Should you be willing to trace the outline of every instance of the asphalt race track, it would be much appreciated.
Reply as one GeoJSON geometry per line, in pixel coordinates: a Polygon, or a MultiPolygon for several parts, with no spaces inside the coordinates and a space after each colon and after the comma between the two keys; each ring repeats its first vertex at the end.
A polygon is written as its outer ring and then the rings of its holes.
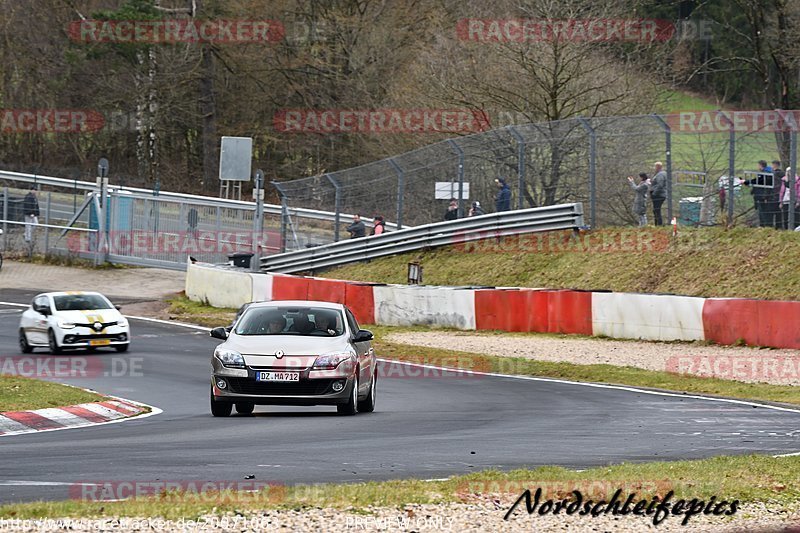
{"type": "MultiPolygon", "coordinates": [[[[122,376],[59,380],[156,406],[164,413],[144,419],[87,428],[0,437],[0,502],[69,498],[69,485],[78,482],[153,480],[239,481],[252,474],[256,480],[285,483],[346,482],[411,477],[430,479],[495,467],[504,469],[553,464],[577,468],[626,461],[670,460],[755,452],[777,454],[800,450],[800,412],[724,402],[563,383],[485,376],[469,378],[392,377],[379,380],[376,412],[349,417],[336,416],[335,407],[289,407],[257,406],[255,415],[213,419],[209,411],[209,359],[217,343],[204,332],[171,325],[132,321],[133,343],[128,354],[105,351],[75,356],[97,358],[109,372],[118,371],[122,376]]],[[[0,356],[18,356],[17,335],[20,308],[0,305],[0,356]]],[[[31,294],[0,290],[1,301],[29,302],[31,294]]]]}

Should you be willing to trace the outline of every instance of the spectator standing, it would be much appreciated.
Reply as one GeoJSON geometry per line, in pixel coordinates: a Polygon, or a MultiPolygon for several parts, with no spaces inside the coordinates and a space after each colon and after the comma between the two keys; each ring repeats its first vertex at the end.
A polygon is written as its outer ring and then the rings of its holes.
{"type": "Polygon", "coordinates": [[[385,231],[385,224],[384,220],[382,216],[376,216],[373,221],[373,227],[370,235],[382,235],[385,231]]]}
{"type": "Polygon", "coordinates": [[[780,161],[774,160],[772,164],[773,180],[767,180],[767,185],[773,186],[768,190],[769,194],[767,201],[767,213],[768,221],[771,221],[771,226],[777,229],[783,229],[785,225],[782,214],[781,203],[782,196],[780,193],[780,188],[783,183],[783,178],[786,176],[784,170],[782,170],[780,161]]]}
{"type": "Polygon", "coordinates": [[[468,214],[469,217],[484,215],[485,213],[480,204],[478,201],[474,201],[472,204],[468,214]]]}
{"type": "Polygon", "coordinates": [[[646,173],[640,173],[639,176],[640,180],[639,184],[636,184],[632,176],[628,176],[628,181],[631,187],[635,192],[633,207],[633,212],[638,216],[638,226],[642,227],[647,225],[646,208],[646,199],[647,193],[650,187],[650,181],[646,173]]]}
{"type": "Polygon", "coordinates": [[[450,201],[449,205],[445,213],[444,218],[445,221],[454,220],[458,219],[458,203],[455,199],[450,201]]]}
{"type": "Polygon", "coordinates": [[[772,169],[764,159],[758,162],[759,169],[757,177],[753,180],[744,180],[744,185],[751,187],[751,194],[754,200],[754,205],[759,218],[759,227],[764,227],[773,226],[773,222],[768,219],[768,211],[772,190],[767,188],[769,177],[767,174],[772,172],[772,169]]]}
{"type": "Polygon", "coordinates": [[[361,219],[360,214],[356,214],[351,224],[347,226],[346,230],[351,234],[351,238],[360,238],[365,237],[366,233],[366,227],[364,223],[361,219]]]}
{"type": "Polygon", "coordinates": [[[38,224],[39,208],[38,200],[35,194],[36,190],[35,186],[32,186],[23,201],[23,213],[25,225],[24,236],[24,240],[29,243],[32,242],[33,234],[33,227],[38,224]]]}
{"type": "Polygon", "coordinates": [[[663,225],[662,212],[661,213],[662,206],[666,199],[667,193],[667,175],[663,168],[662,162],[655,162],[654,167],[655,173],[651,181],[650,198],[651,199],[655,225],[659,226],[663,225]]]}
{"type": "MultiPolygon", "coordinates": [[[[781,179],[781,184],[779,193],[780,203],[782,214],[782,228],[793,230],[789,226],[789,213],[791,198],[791,191],[789,185],[789,179],[791,168],[787,168],[781,179]]],[[[795,189],[794,220],[796,226],[800,227],[800,177],[795,173],[795,181],[794,185],[795,189]]]]}
{"type": "Polygon", "coordinates": [[[496,198],[496,212],[510,211],[511,207],[511,190],[504,178],[494,179],[499,189],[496,198]]]}

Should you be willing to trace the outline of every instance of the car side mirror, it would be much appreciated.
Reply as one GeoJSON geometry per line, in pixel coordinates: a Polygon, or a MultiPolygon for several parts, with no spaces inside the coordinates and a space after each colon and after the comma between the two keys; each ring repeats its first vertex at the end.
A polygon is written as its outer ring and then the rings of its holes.
{"type": "Polygon", "coordinates": [[[354,342],[362,342],[371,341],[374,337],[373,333],[368,330],[361,329],[355,334],[354,338],[354,342]]]}
{"type": "Polygon", "coordinates": [[[121,306],[119,305],[114,305],[114,308],[117,310],[121,310],[121,306]]]}
{"type": "Polygon", "coordinates": [[[211,337],[216,338],[222,340],[226,340],[228,337],[228,332],[225,327],[212,328],[209,334],[211,337]]]}
{"type": "Polygon", "coordinates": [[[49,307],[50,306],[43,306],[39,305],[41,306],[35,306],[34,309],[37,312],[43,315],[47,316],[51,315],[51,311],[49,307]]]}

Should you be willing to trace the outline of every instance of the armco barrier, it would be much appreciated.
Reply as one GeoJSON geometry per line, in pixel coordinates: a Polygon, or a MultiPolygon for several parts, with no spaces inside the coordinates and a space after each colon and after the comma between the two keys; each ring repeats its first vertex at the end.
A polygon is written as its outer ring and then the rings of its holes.
{"type": "Polygon", "coordinates": [[[416,325],[434,325],[469,330],[475,330],[474,290],[453,288],[388,285],[373,287],[376,324],[405,326],[416,325]]]}
{"type": "Polygon", "coordinates": [[[800,345],[800,302],[733,299],[706,299],[703,309],[703,325],[706,339],[721,344],[735,344],[742,341],[749,345],[799,349],[800,345]]]}
{"type": "Polygon", "coordinates": [[[602,335],[614,338],[624,338],[667,341],[678,340],[701,340],[705,338],[703,324],[703,311],[704,299],[684,296],[617,293],[598,293],[592,293],[592,322],[594,335],[602,335]]]}

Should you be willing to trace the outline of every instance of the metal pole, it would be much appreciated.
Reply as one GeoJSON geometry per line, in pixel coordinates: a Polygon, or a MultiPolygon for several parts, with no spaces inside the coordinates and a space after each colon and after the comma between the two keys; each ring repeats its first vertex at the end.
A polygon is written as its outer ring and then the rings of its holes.
{"type": "Polygon", "coordinates": [[[654,113],[652,114],[653,118],[657,120],[664,130],[665,134],[666,167],[667,179],[667,222],[671,221],[673,216],[672,195],[673,182],[672,177],[671,139],[671,128],[667,122],[660,116],[654,113]]]}
{"type": "Polygon", "coordinates": [[[797,131],[793,129],[790,133],[790,161],[791,171],[788,179],[789,193],[788,220],[788,229],[793,232],[798,222],[795,217],[795,204],[797,200],[795,186],[795,178],[797,171],[796,167],[797,163],[797,131]]]}
{"type": "Polygon", "coordinates": [[[264,172],[259,168],[256,172],[255,185],[256,190],[255,197],[256,201],[255,222],[253,244],[254,259],[251,263],[251,270],[255,272],[260,271],[260,263],[264,223],[264,172]]]}
{"type": "Polygon", "coordinates": [[[279,194],[281,202],[281,211],[280,234],[280,252],[282,253],[286,252],[287,229],[288,213],[288,205],[286,195],[279,183],[272,181],[271,184],[275,187],[279,194]]]}
{"type": "MultiPolygon", "coordinates": [[[[52,192],[48,192],[45,210],[45,214],[44,221],[47,226],[50,222],[50,217],[52,196],[52,192]]],[[[44,250],[44,255],[47,256],[49,251],[49,236],[50,228],[46,227],[45,229],[44,250]]]]}
{"type": "Polygon", "coordinates": [[[7,223],[4,221],[8,220],[8,187],[4,187],[3,202],[3,251],[6,251],[7,247],[8,227],[7,223]]]}
{"type": "Polygon", "coordinates": [[[577,117],[579,121],[589,135],[589,178],[590,226],[593,230],[597,228],[596,219],[596,132],[585,118],[581,117],[577,117]]]}
{"type": "Polygon", "coordinates": [[[388,161],[392,166],[397,174],[398,179],[397,190],[397,209],[396,220],[397,230],[402,229],[403,209],[404,199],[405,177],[403,169],[399,165],[393,158],[388,159],[388,161]]]}
{"type": "Polygon", "coordinates": [[[340,190],[340,186],[338,182],[329,174],[325,174],[325,176],[329,182],[333,185],[335,193],[335,200],[334,225],[334,242],[338,242],[340,235],[340,190]]]}
{"type": "Polygon", "coordinates": [[[215,253],[221,253],[222,249],[221,244],[221,224],[222,212],[220,206],[216,206],[215,236],[216,244],[215,253]]]}
{"type": "Polygon", "coordinates": [[[459,184],[458,189],[458,205],[457,214],[458,218],[462,218],[464,216],[463,201],[463,192],[464,170],[465,155],[463,149],[452,139],[447,140],[455,150],[459,157],[458,172],[458,180],[459,184]]]}
{"type": "Polygon", "coordinates": [[[517,209],[523,209],[523,192],[525,187],[526,167],[526,163],[525,150],[526,146],[525,141],[521,134],[512,126],[508,126],[508,130],[515,138],[518,144],[517,149],[518,147],[518,194],[517,209]]]}
{"type": "Polygon", "coordinates": [[[727,207],[728,217],[728,227],[733,226],[734,210],[734,197],[735,151],[735,145],[736,143],[734,125],[733,121],[729,118],[727,114],[721,110],[717,111],[727,122],[729,126],[729,150],[728,173],[728,203],[727,207]]]}

